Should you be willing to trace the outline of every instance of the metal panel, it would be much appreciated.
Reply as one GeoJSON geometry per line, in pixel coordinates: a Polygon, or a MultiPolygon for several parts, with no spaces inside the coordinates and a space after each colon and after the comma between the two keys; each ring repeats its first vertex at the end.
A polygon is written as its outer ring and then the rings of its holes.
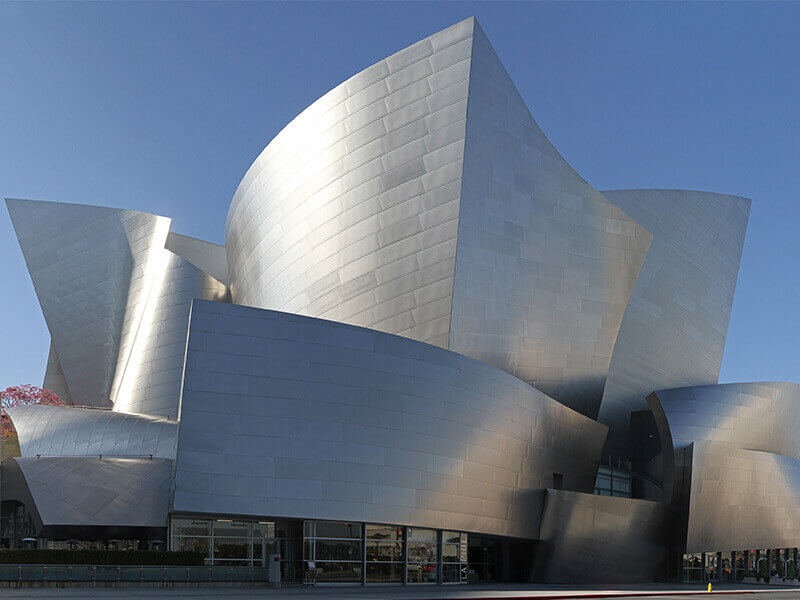
{"type": "Polygon", "coordinates": [[[45,456],[120,456],[174,458],[177,438],[177,422],[143,415],[116,412],[108,410],[40,405],[28,405],[8,408],[7,411],[18,434],[22,457],[45,456]]]}
{"type": "Polygon", "coordinates": [[[647,408],[645,397],[654,390],[717,383],[720,369],[750,208],[750,200],[736,196],[684,190],[623,190],[604,192],[605,196],[651,232],[654,238],[625,313],[613,354],[599,419],[610,427],[607,449],[610,453],[625,456],[627,449],[630,412],[647,408]]]}
{"type": "Polygon", "coordinates": [[[165,250],[161,274],[148,299],[145,310],[136,333],[129,359],[115,401],[114,410],[177,418],[190,309],[192,298],[200,298],[226,303],[230,297],[226,286],[177,255],[165,250]]]}
{"type": "MultiPolygon", "coordinates": [[[[176,417],[190,302],[195,297],[228,302],[227,287],[175,253],[165,249],[171,220],[146,213],[91,206],[22,200],[6,200],[52,339],[46,382],[55,384],[68,403],[89,406],[113,406],[117,409],[176,417]]],[[[220,274],[224,247],[174,235],[171,244],[197,264],[204,264],[220,274]]]]}
{"type": "Polygon", "coordinates": [[[597,415],[612,351],[624,310],[651,239],[649,233],[585,182],[558,153],[537,125],[481,28],[476,24],[473,39],[464,170],[458,232],[458,250],[449,348],[501,368],[536,386],[552,397],[594,419],[597,415]]]}
{"type": "Polygon", "coordinates": [[[111,406],[132,339],[155,271],[151,266],[153,258],[164,245],[170,221],[166,218],[133,211],[83,205],[6,199],[7,205],[73,401],[77,404],[91,406],[111,406]]]}
{"type": "Polygon", "coordinates": [[[291,314],[195,300],[192,309],[182,401],[174,502],[174,511],[384,522],[533,538],[538,534],[540,489],[553,485],[554,473],[562,474],[566,488],[591,491],[605,434],[605,427],[562,405],[517,378],[478,361],[429,345],[376,331],[291,314]]]}
{"type": "Polygon", "coordinates": [[[242,180],[231,205],[226,230],[234,302],[335,320],[397,334],[461,352],[514,374],[587,415],[596,416],[619,323],[650,240],[651,235],[591,187],[560,156],[537,126],[479,26],[472,18],[397,53],[343,83],[305,110],[269,144],[242,180]]]}
{"type": "Polygon", "coordinates": [[[178,234],[170,232],[166,241],[166,249],[178,255],[205,273],[227,286],[229,281],[226,250],[224,246],[178,234]]]}
{"type": "Polygon", "coordinates": [[[732,450],[728,445],[714,442],[706,443],[701,442],[694,445],[691,478],[691,491],[688,519],[686,552],[728,551],[757,548],[778,548],[795,547],[800,539],[800,462],[795,458],[767,452],[743,449],[732,450]]]}
{"type": "Polygon", "coordinates": [[[666,554],[668,531],[672,510],[669,504],[635,499],[611,497],[548,489],[545,500],[541,531],[541,541],[537,547],[536,580],[551,583],[631,583],[652,581],[658,573],[666,554]]]}
{"type": "Polygon", "coordinates": [[[647,397],[659,428],[663,453],[666,495],[685,512],[683,517],[688,524],[686,534],[686,552],[695,552],[793,546],[800,536],[794,524],[800,516],[800,442],[796,433],[800,427],[800,384],[769,382],[701,386],[657,391],[647,397]]]}
{"type": "Polygon", "coordinates": [[[49,537],[47,530],[76,528],[80,532],[89,528],[108,527],[119,528],[165,528],[167,523],[170,482],[174,461],[163,459],[105,458],[72,457],[68,458],[10,458],[2,463],[2,499],[22,501],[31,511],[37,532],[44,537],[49,537]]]}
{"type": "Polygon", "coordinates": [[[73,403],[65,377],[62,369],[54,346],[51,340],[45,374],[42,387],[55,393],[61,401],[68,405],[72,405],[73,403]]]}
{"type": "Polygon", "coordinates": [[[225,227],[233,302],[327,318],[403,335],[445,347],[448,340],[461,180],[473,20],[466,20],[405,49],[350,78],[308,107],[273,139],[246,173],[232,201],[225,227]]]}

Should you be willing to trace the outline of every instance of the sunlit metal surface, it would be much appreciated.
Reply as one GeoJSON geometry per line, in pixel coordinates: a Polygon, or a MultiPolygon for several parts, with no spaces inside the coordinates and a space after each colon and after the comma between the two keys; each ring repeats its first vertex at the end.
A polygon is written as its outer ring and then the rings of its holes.
{"type": "Polygon", "coordinates": [[[293,120],[264,150],[244,177],[232,201],[225,232],[234,302],[335,320],[408,337],[460,352],[508,371],[585,414],[596,416],[618,327],[652,236],[585,182],[558,154],[535,122],[479,26],[470,19],[434,35],[370,67],[329,92],[293,120]]]}
{"type": "Polygon", "coordinates": [[[147,457],[174,458],[177,438],[177,423],[169,420],[136,414],[129,414],[106,410],[40,405],[29,405],[7,408],[8,412],[19,438],[22,457],[43,456],[88,456],[147,457]]]}
{"type": "Polygon", "coordinates": [[[229,281],[226,250],[224,246],[170,232],[166,241],[166,249],[176,254],[216,280],[227,286],[229,281]]]}
{"type": "Polygon", "coordinates": [[[139,212],[92,206],[24,200],[7,200],[7,205],[73,401],[79,405],[110,406],[124,366],[150,282],[155,274],[149,267],[153,257],[163,248],[169,225],[169,219],[139,212]]]}
{"type": "Polygon", "coordinates": [[[228,290],[224,285],[177,255],[164,250],[162,274],[150,297],[136,333],[134,344],[114,405],[115,410],[177,418],[186,343],[186,335],[192,298],[202,298],[226,303],[229,298],[228,290]]]}
{"type": "MultiPolygon", "coordinates": [[[[229,296],[225,285],[165,248],[171,220],[140,212],[93,206],[24,200],[6,200],[51,336],[51,350],[44,384],[58,387],[67,403],[85,406],[99,406],[176,417],[189,308],[194,296],[225,302],[229,296]]],[[[172,245],[198,263],[207,263],[220,273],[218,246],[178,235],[172,245]]]]}
{"type": "Polygon", "coordinates": [[[8,458],[2,464],[2,501],[14,500],[24,503],[32,515],[37,536],[65,539],[77,534],[83,536],[90,531],[104,529],[101,539],[130,536],[135,539],[146,537],[148,528],[164,528],[167,524],[170,483],[174,461],[163,459],[104,458],[73,457],[65,458],[46,458],[8,458]]]}
{"type": "Polygon", "coordinates": [[[627,583],[653,581],[659,570],[667,551],[668,530],[674,510],[668,504],[635,499],[611,497],[548,489],[546,494],[535,567],[537,581],[556,583],[627,583]]]}
{"type": "Polygon", "coordinates": [[[173,511],[274,516],[394,523],[533,538],[538,534],[539,505],[532,501],[539,489],[554,485],[554,473],[562,475],[565,488],[591,492],[606,428],[562,405],[517,378],[486,364],[437,347],[368,329],[284,313],[196,300],[192,309],[182,403],[173,511]]]}
{"type": "Polygon", "coordinates": [[[654,390],[717,383],[720,369],[750,208],[750,200],[736,196],[684,190],[622,190],[602,193],[609,199],[651,232],[654,237],[625,313],[615,346],[598,420],[610,426],[608,452],[618,456],[626,456],[630,412],[647,409],[646,396],[654,390]]]}

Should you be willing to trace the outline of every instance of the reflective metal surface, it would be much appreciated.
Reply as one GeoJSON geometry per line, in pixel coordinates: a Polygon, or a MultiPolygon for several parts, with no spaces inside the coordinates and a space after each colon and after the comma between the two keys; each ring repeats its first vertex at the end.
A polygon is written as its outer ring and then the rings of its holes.
{"type": "Polygon", "coordinates": [[[308,107],[273,139],[246,173],[232,200],[225,226],[233,302],[336,320],[388,332],[447,347],[450,322],[472,41],[473,20],[467,20],[413,45],[353,76],[308,107]]]}
{"type": "Polygon", "coordinates": [[[478,24],[471,18],[381,61],[327,93],[290,123],[266,148],[246,174],[233,199],[225,227],[233,302],[330,319],[409,337],[460,352],[511,372],[579,411],[596,417],[618,327],[652,236],[590,186],[561,157],[537,126],[478,24]]]}
{"type": "Polygon", "coordinates": [[[148,299],[145,311],[141,319],[120,388],[115,398],[114,410],[177,418],[186,343],[186,335],[192,298],[202,298],[226,303],[229,298],[228,290],[224,285],[177,255],[164,250],[161,276],[148,299]]]}
{"type": "Polygon", "coordinates": [[[535,567],[535,577],[537,581],[553,583],[628,583],[652,581],[659,571],[667,551],[665,542],[673,509],[668,504],[635,499],[611,497],[548,489],[546,494],[535,567]]]}
{"type": "Polygon", "coordinates": [[[61,401],[68,405],[72,405],[73,403],[65,377],[62,369],[54,346],[51,340],[45,374],[42,386],[45,389],[53,391],[61,401]]]}
{"type": "Polygon", "coordinates": [[[164,245],[170,219],[133,211],[81,205],[8,199],[7,205],[73,401],[78,404],[93,406],[111,406],[136,328],[137,316],[141,313],[153,273],[151,259],[164,245]]]}
{"type": "Polygon", "coordinates": [[[658,391],[647,397],[656,419],[662,444],[665,478],[665,491],[682,510],[686,526],[686,552],[719,551],[792,546],[800,536],[796,523],[800,514],[800,439],[800,384],[768,382],[702,386],[658,391]]]}
{"type": "Polygon", "coordinates": [[[264,515],[401,524],[532,538],[537,537],[540,508],[538,490],[552,485],[559,473],[566,488],[591,492],[606,428],[562,405],[509,374],[453,352],[378,331],[284,313],[196,300],[192,308],[182,402],[173,511],[218,514],[264,515]]]}
{"type": "MultiPolygon", "coordinates": [[[[68,403],[89,406],[113,406],[119,410],[144,412],[176,417],[190,301],[194,296],[227,302],[227,287],[166,248],[170,219],[140,212],[82,205],[10,199],[6,202],[53,341],[44,385],[58,387],[68,403]]],[[[218,246],[177,235],[171,244],[196,262],[220,272],[218,246]]]]}
{"type": "Polygon", "coordinates": [[[602,193],[653,234],[653,240],[626,310],[615,346],[598,420],[610,426],[607,452],[619,456],[626,456],[630,412],[647,409],[646,396],[658,389],[717,383],[719,374],[750,208],[750,200],[735,196],[683,190],[622,190],[602,193]]]}
{"type": "Polygon", "coordinates": [[[166,249],[179,256],[227,287],[229,280],[226,250],[224,246],[170,232],[166,241],[166,249]]]}
{"type": "Polygon", "coordinates": [[[695,444],[691,469],[691,492],[688,515],[686,552],[704,552],[764,548],[795,547],[800,539],[800,462],[796,458],[763,451],[731,448],[725,444],[700,442],[695,444]]]}
{"type": "Polygon", "coordinates": [[[530,383],[561,402],[595,419],[619,325],[652,236],[647,231],[585,182],[558,153],[537,125],[481,28],[476,23],[473,39],[466,141],[458,230],[458,246],[453,297],[450,349],[492,364],[530,383]]]}
{"type": "Polygon", "coordinates": [[[49,456],[114,456],[174,458],[177,438],[177,422],[143,415],[123,413],[107,410],[40,405],[9,407],[7,411],[17,432],[22,457],[49,456]]]}
{"type": "Polygon", "coordinates": [[[87,529],[110,528],[124,534],[132,528],[165,528],[167,523],[170,483],[174,461],[164,459],[98,458],[78,457],[52,458],[8,458],[2,464],[2,501],[15,500],[24,503],[32,515],[37,536],[66,538],[71,533],[85,534],[87,529]]]}

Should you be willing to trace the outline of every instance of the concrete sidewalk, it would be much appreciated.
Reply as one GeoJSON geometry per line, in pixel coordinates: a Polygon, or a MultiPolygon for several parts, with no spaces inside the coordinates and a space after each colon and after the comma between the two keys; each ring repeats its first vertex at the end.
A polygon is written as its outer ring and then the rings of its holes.
{"type": "Polygon", "coordinates": [[[528,585],[517,584],[481,584],[464,586],[432,586],[412,587],[396,585],[358,587],[329,585],[311,588],[299,586],[286,586],[282,588],[185,587],[165,588],[116,587],[26,588],[5,588],[0,593],[3,598],[47,598],[52,600],[86,598],[94,600],[149,600],[165,598],[177,599],[202,598],[207,600],[263,598],[269,600],[285,598],[295,600],[483,600],[567,600],[581,598],[660,598],[672,600],[714,595],[729,597],[743,596],[750,600],[769,597],[776,600],[786,598],[800,598],[800,587],[730,584],[719,584],[710,595],[705,584],[656,584],[609,586],[528,585]]]}

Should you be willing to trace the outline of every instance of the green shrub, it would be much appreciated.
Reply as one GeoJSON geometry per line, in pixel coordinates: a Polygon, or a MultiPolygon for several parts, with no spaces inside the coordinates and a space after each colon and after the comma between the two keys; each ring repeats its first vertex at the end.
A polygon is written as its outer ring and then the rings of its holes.
{"type": "Polygon", "coordinates": [[[121,551],[87,550],[43,549],[0,549],[0,564],[34,564],[89,565],[147,565],[170,566],[200,566],[204,564],[205,554],[201,552],[187,551],[155,551],[135,550],[121,551]]]}
{"type": "Polygon", "coordinates": [[[788,567],[787,578],[791,579],[795,579],[796,573],[795,561],[792,561],[788,563],[788,567]]]}

